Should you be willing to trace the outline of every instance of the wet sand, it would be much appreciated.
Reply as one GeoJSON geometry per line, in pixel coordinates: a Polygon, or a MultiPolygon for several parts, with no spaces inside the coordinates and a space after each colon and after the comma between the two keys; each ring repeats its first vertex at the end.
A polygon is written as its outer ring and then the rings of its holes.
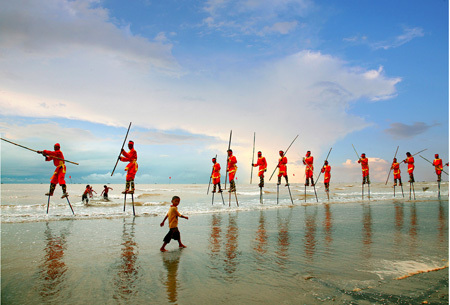
{"type": "MultiPolygon", "coordinates": [[[[358,203],[310,206],[297,206],[274,210],[240,211],[191,215],[189,220],[179,219],[179,226],[183,242],[188,248],[179,250],[176,241],[171,242],[166,253],[159,252],[162,240],[169,228],[160,228],[161,217],[133,217],[2,224],[2,304],[87,304],[113,304],[117,303],[140,304],[150,303],[211,304],[334,304],[338,303],[377,304],[419,304],[426,300],[430,304],[448,304],[448,201],[394,202],[387,203],[358,203]],[[401,279],[396,279],[413,273],[417,274],[401,279]],[[436,268],[445,268],[437,271],[425,272],[436,268]]],[[[183,205],[178,208],[183,214],[183,205]]]]}

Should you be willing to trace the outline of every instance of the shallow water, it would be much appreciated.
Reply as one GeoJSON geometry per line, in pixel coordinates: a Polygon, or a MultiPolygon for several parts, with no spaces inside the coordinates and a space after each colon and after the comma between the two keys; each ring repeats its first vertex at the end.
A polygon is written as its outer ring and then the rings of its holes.
{"type": "MultiPolygon", "coordinates": [[[[315,198],[295,199],[292,206],[287,191],[277,207],[275,199],[266,199],[264,207],[259,204],[259,194],[239,195],[241,208],[224,206],[218,203],[211,207],[210,196],[195,194],[204,190],[204,186],[192,186],[181,190],[182,199],[179,211],[189,216],[189,220],[180,219],[179,225],[183,242],[189,247],[179,250],[174,240],[167,247],[169,253],[158,252],[167,229],[158,226],[169,206],[142,205],[136,207],[139,216],[134,218],[129,205],[125,214],[121,204],[99,209],[112,210],[101,217],[95,206],[86,207],[74,205],[76,216],[72,216],[67,204],[56,208],[51,216],[42,216],[46,207],[27,212],[35,221],[10,221],[19,217],[7,215],[7,222],[2,222],[2,304],[64,304],[140,304],[144,303],[217,304],[255,303],[266,304],[419,304],[426,300],[431,304],[448,304],[448,200],[432,200],[436,193],[416,192],[417,200],[385,198],[393,194],[379,195],[385,190],[374,187],[376,195],[384,198],[359,201],[355,198],[316,203],[315,198]],[[77,215],[84,209],[89,210],[81,217],[77,215]],[[92,219],[87,219],[91,213],[97,215],[92,219]]],[[[154,186],[148,192],[163,193],[154,186]]],[[[302,193],[292,189],[294,198],[302,193]]]]}

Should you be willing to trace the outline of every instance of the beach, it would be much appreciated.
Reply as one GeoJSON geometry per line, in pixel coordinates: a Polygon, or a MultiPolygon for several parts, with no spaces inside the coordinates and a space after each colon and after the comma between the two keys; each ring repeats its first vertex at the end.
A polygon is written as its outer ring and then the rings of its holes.
{"type": "Polygon", "coordinates": [[[239,208],[234,201],[228,207],[228,193],[224,193],[225,206],[217,193],[213,206],[210,194],[206,195],[207,185],[140,185],[136,193],[136,218],[129,201],[123,213],[123,195],[118,194],[122,187],[114,184],[111,199],[104,207],[97,196],[89,206],[82,205],[76,194],[77,186],[82,190],[85,185],[71,185],[69,189],[75,216],[63,200],[54,197],[47,217],[44,185],[2,185],[2,303],[7,304],[125,304],[293,304],[423,304],[448,304],[448,183],[441,185],[442,196],[439,201],[432,183],[422,185],[416,183],[416,200],[393,196],[391,187],[380,184],[372,184],[372,198],[361,199],[361,185],[342,184],[333,186],[329,202],[318,185],[319,203],[310,187],[305,203],[303,186],[292,185],[293,205],[286,188],[280,189],[280,202],[276,205],[276,186],[268,186],[263,205],[259,203],[259,191],[256,185],[238,186],[239,208]],[[176,241],[171,241],[165,254],[159,251],[168,228],[159,225],[168,209],[172,194],[181,196],[180,212],[190,218],[178,220],[182,241],[188,248],[179,249],[176,241]]]}

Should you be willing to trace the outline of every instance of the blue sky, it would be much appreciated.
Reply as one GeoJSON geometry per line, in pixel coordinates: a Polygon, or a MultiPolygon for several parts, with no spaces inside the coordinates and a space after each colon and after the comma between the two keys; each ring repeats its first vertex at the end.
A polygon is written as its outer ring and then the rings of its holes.
{"type": "MultiPolygon", "coordinates": [[[[361,173],[351,144],[370,158],[372,181],[385,181],[395,150],[399,146],[398,158],[404,158],[407,151],[414,153],[427,148],[423,156],[431,160],[437,152],[448,163],[449,132],[448,71],[448,1],[327,1],[283,0],[135,1],[59,0],[0,0],[0,130],[2,137],[36,150],[49,149],[58,141],[67,159],[78,162],[79,166],[68,165],[68,174],[74,183],[121,183],[124,179],[123,163],[119,164],[114,177],[110,176],[129,123],[133,122],[129,138],[135,141],[139,166],[136,183],[167,183],[172,176],[172,183],[208,183],[212,158],[216,155],[224,167],[229,134],[233,130],[232,147],[238,159],[238,181],[249,183],[253,136],[256,131],[256,150],[261,150],[268,160],[270,172],[277,162],[278,150],[285,149],[298,134],[299,137],[288,153],[288,172],[293,182],[303,182],[304,166],[300,163],[307,150],[311,150],[319,168],[331,147],[332,182],[352,182],[361,180],[361,173]]],[[[2,183],[47,183],[54,167],[43,161],[41,156],[1,141],[2,183]]],[[[433,168],[417,155],[416,162],[416,180],[435,180],[433,168]]]]}

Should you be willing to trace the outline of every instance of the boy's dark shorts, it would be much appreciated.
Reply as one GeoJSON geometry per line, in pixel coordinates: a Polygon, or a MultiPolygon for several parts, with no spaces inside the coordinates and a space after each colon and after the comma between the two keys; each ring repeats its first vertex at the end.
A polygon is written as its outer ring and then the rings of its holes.
{"type": "Polygon", "coordinates": [[[167,234],[164,238],[163,241],[166,243],[170,243],[171,239],[178,240],[180,240],[180,233],[177,227],[173,228],[170,228],[169,232],[167,234]]]}

